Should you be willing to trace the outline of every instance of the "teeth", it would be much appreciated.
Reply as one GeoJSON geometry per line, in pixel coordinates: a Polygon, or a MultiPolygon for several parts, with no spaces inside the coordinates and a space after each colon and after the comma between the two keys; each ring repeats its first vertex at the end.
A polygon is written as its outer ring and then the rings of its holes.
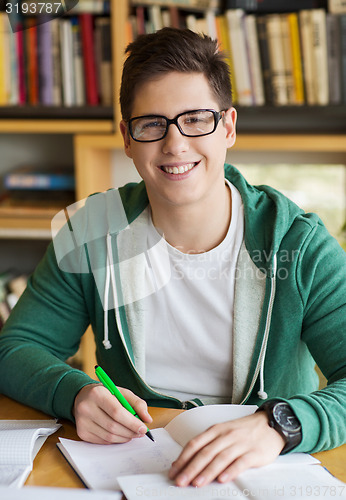
{"type": "Polygon", "coordinates": [[[177,167],[177,166],[172,167],[168,166],[163,166],[162,168],[166,173],[173,174],[182,174],[192,169],[196,164],[197,163],[188,163],[190,164],[185,164],[187,165],[177,167]]]}

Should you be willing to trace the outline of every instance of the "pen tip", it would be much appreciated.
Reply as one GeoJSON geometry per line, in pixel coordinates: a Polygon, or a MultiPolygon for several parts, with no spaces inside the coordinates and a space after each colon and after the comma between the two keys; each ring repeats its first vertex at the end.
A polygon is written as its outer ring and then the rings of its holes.
{"type": "Polygon", "coordinates": [[[150,439],[154,442],[155,442],[155,441],[150,431],[148,430],[146,434],[149,438],[150,439]]]}

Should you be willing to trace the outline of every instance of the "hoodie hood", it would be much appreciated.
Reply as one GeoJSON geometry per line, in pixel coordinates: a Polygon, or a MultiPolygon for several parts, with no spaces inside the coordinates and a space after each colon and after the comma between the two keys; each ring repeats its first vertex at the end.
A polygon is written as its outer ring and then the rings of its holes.
{"type": "Polygon", "coordinates": [[[225,164],[225,177],[232,182],[239,191],[243,200],[244,205],[245,225],[245,246],[252,260],[261,271],[263,271],[269,276],[273,276],[273,260],[278,251],[282,241],[294,222],[297,216],[304,214],[303,210],[277,190],[265,185],[256,186],[250,185],[242,175],[235,167],[225,164]]]}

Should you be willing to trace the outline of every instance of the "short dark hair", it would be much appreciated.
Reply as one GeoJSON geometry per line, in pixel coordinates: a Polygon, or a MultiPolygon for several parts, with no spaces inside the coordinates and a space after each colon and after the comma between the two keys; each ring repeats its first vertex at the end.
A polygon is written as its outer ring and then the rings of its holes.
{"type": "Polygon", "coordinates": [[[128,55],[124,63],[120,93],[120,101],[122,117],[126,121],[130,120],[136,90],[144,83],[154,79],[169,72],[202,73],[207,79],[221,109],[229,109],[232,104],[232,92],[229,66],[226,60],[226,55],[219,50],[218,42],[205,35],[200,35],[187,29],[179,29],[166,27],[154,33],[138,36],[136,40],[129,44],[124,52],[128,55]]]}

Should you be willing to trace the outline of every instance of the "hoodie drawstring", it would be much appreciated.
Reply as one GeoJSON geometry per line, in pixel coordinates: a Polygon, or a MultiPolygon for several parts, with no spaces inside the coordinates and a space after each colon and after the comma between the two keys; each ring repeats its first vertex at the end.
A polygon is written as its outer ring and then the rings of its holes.
{"type": "Polygon", "coordinates": [[[109,295],[110,281],[112,281],[112,287],[114,302],[115,304],[115,285],[114,266],[112,250],[111,243],[111,238],[110,233],[107,233],[106,241],[107,245],[106,275],[106,279],[104,293],[104,338],[103,342],[104,348],[108,350],[112,348],[112,346],[109,340],[108,317],[109,295]]]}
{"type": "Polygon", "coordinates": [[[268,307],[264,336],[261,352],[260,377],[260,389],[257,394],[260,399],[264,400],[268,398],[268,394],[264,391],[264,365],[270,328],[272,313],[273,305],[275,297],[276,287],[276,282],[277,260],[277,256],[275,253],[273,260],[273,274],[271,278],[271,290],[268,307]]]}

